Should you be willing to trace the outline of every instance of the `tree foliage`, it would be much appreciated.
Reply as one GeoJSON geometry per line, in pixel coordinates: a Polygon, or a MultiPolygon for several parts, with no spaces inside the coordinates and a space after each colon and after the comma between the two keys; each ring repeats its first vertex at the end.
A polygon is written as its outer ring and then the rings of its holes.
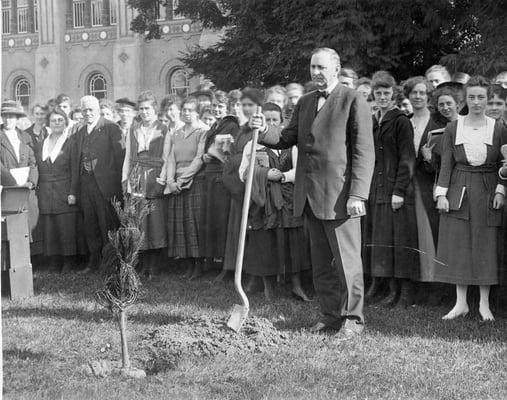
{"type": "MultiPolygon", "coordinates": [[[[456,70],[473,73],[492,74],[506,67],[507,39],[503,33],[507,11],[507,1],[459,0],[216,0],[180,0],[179,12],[211,29],[224,29],[223,39],[216,45],[210,48],[195,47],[181,56],[188,67],[212,80],[220,88],[229,89],[252,84],[270,84],[309,80],[308,61],[313,48],[324,46],[337,49],[344,65],[352,68],[362,75],[370,75],[378,69],[390,70],[399,79],[424,72],[430,65],[441,62],[456,70]]],[[[129,4],[141,12],[132,25],[133,30],[141,33],[148,32],[147,38],[158,38],[150,10],[155,0],[129,0],[129,4]]]]}

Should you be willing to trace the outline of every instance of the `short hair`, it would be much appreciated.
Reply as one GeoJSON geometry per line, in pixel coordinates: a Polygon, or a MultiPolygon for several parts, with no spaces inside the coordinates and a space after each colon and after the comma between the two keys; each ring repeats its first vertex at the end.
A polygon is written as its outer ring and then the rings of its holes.
{"type": "Polygon", "coordinates": [[[471,87],[480,87],[485,88],[487,89],[490,85],[490,81],[486,78],[480,75],[476,75],[470,78],[470,79],[465,86],[465,90],[471,87]]]}
{"type": "Polygon", "coordinates": [[[228,105],[228,98],[227,94],[223,91],[216,91],[214,94],[213,98],[212,96],[212,103],[217,103],[224,104],[228,105]]]}
{"type": "Polygon", "coordinates": [[[49,108],[47,104],[37,103],[33,105],[31,109],[31,113],[33,114],[35,110],[35,108],[39,108],[43,111],[47,113],[49,110],[49,108]]]}
{"type": "Polygon", "coordinates": [[[423,76],[416,76],[410,78],[406,80],[403,86],[403,91],[405,96],[408,98],[413,89],[419,84],[424,84],[426,89],[426,93],[429,95],[432,91],[432,87],[429,81],[423,76]]]}
{"type": "Polygon", "coordinates": [[[59,109],[56,109],[56,108],[47,114],[47,125],[49,126],[50,119],[53,114],[55,114],[59,115],[63,117],[65,121],[65,126],[67,127],[69,124],[69,120],[68,116],[64,112],[59,109]]]}
{"type": "Polygon", "coordinates": [[[362,77],[358,79],[357,84],[358,87],[362,85],[366,85],[371,87],[372,83],[371,79],[366,77],[362,77]]]}
{"type": "Polygon", "coordinates": [[[488,88],[487,92],[487,96],[488,100],[492,99],[495,95],[499,97],[501,99],[505,101],[507,101],[507,89],[505,89],[502,85],[498,84],[491,84],[488,88]]]}
{"type": "Polygon", "coordinates": [[[74,117],[75,113],[82,113],[82,112],[81,108],[77,107],[75,108],[69,113],[69,116],[72,120],[74,117]]]}
{"type": "Polygon", "coordinates": [[[182,108],[187,104],[194,104],[194,106],[197,113],[198,111],[198,102],[197,98],[193,96],[189,96],[183,100],[181,104],[181,108],[182,108]]]}
{"type": "Polygon", "coordinates": [[[294,83],[291,83],[287,84],[285,88],[286,92],[288,92],[292,90],[298,90],[302,93],[304,93],[304,88],[301,84],[293,82],[294,83]]]}
{"type": "Polygon", "coordinates": [[[237,89],[236,89],[229,91],[227,95],[229,104],[230,103],[239,102],[241,99],[241,90],[237,89]]]}
{"type": "Polygon", "coordinates": [[[96,108],[100,109],[100,105],[99,100],[95,97],[91,95],[84,95],[80,100],[81,108],[83,108],[82,106],[84,102],[91,102],[96,108]]]}
{"type": "Polygon", "coordinates": [[[160,109],[164,111],[167,111],[172,105],[176,105],[176,107],[180,108],[181,106],[181,99],[179,96],[171,94],[163,98],[160,104],[160,109]]]}
{"type": "Polygon", "coordinates": [[[204,107],[200,112],[200,118],[202,118],[205,114],[209,113],[207,114],[212,114],[213,116],[213,112],[211,108],[209,107],[204,107]]]}
{"type": "Polygon", "coordinates": [[[343,68],[340,70],[339,77],[343,77],[350,78],[354,81],[353,82],[354,87],[357,87],[358,77],[358,75],[353,69],[349,68],[343,68]]]}
{"type": "Polygon", "coordinates": [[[114,103],[110,100],[104,98],[99,100],[99,108],[101,109],[103,108],[107,108],[113,111],[115,111],[115,107],[114,103]]]}
{"type": "Polygon", "coordinates": [[[286,90],[283,86],[279,85],[275,85],[270,87],[266,90],[265,97],[265,99],[266,101],[270,94],[279,94],[283,96],[284,98],[284,105],[286,104],[288,99],[286,90]]]}
{"type": "Polygon", "coordinates": [[[58,105],[62,103],[67,101],[70,102],[71,100],[69,96],[65,94],[62,93],[58,95],[55,100],[55,104],[58,105]]]}
{"type": "Polygon", "coordinates": [[[442,96],[449,96],[453,98],[455,102],[459,105],[464,103],[464,95],[463,90],[448,86],[445,86],[440,88],[436,88],[432,93],[432,99],[435,109],[438,104],[438,99],[442,96]]]}
{"type": "Polygon", "coordinates": [[[451,80],[451,76],[449,72],[445,66],[439,65],[434,65],[432,66],[426,70],[425,75],[427,77],[429,73],[434,72],[440,72],[444,78],[450,81],[451,80]]]}
{"type": "Polygon", "coordinates": [[[269,102],[262,104],[262,110],[263,112],[268,111],[274,111],[279,113],[281,122],[283,122],[283,114],[282,110],[277,104],[269,102]]]}
{"type": "Polygon", "coordinates": [[[158,103],[152,91],[147,90],[149,91],[143,91],[138,97],[137,102],[138,106],[139,106],[141,102],[150,102],[152,106],[156,113],[158,110],[158,103]]]}
{"type": "Polygon", "coordinates": [[[311,57],[312,56],[318,53],[323,52],[327,54],[336,62],[337,66],[341,67],[340,57],[339,56],[337,52],[333,49],[325,47],[320,47],[322,48],[317,48],[311,53],[311,57]]]}
{"type": "Polygon", "coordinates": [[[264,97],[263,92],[262,90],[255,88],[246,88],[242,90],[242,93],[241,100],[247,99],[251,100],[256,104],[259,106],[262,105],[264,97]]]}
{"type": "Polygon", "coordinates": [[[470,75],[464,72],[455,72],[452,76],[452,77],[451,81],[460,83],[465,84],[467,83],[470,78],[470,75]]]}
{"type": "Polygon", "coordinates": [[[501,72],[495,77],[495,81],[501,79],[505,77],[507,77],[507,71],[503,71],[501,72]]]}
{"type": "Polygon", "coordinates": [[[396,86],[396,82],[394,78],[391,74],[386,71],[378,71],[373,75],[372,80],[372,89],[375,90],[380,87],[385,88],[393,88],[393,91],[396,86]]]}

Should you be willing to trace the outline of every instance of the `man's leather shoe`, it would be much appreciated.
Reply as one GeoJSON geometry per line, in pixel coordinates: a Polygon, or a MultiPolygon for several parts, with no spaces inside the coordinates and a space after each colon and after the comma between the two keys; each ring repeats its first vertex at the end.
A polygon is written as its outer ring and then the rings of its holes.
{"type": "Polygon", "coordinates": [[[359,336],[363,334],[364,328],[364,324],[352,319],[347,319],[344,324],[342,328],[338,334],[338,340],[348,340],[359,336]]]}
{"type": "Polygon", "coordinates": [[[309,327],[309,332],[312,333],[334,333],[340,330],[340,326],[338,325],[328,325],[320,321],[315,324],[315,325],[310,328],[309,327]]]}

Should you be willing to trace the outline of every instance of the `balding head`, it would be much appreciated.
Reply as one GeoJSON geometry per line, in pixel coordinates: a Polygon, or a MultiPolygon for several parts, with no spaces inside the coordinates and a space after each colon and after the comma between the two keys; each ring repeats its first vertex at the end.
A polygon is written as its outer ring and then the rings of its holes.
{"type": "Polygon", "coordinates": [[[81,98],[80,103],[84,120],[88,124],[92,124],[97,121],[100,116],[100,108],[99,101],[96,97],[87,95],[81,98]]]}

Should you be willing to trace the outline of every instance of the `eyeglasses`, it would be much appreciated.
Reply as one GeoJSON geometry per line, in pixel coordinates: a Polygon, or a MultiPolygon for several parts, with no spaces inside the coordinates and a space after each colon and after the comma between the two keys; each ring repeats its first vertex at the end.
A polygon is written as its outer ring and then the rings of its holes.
{"type": "Polygon", "coordinates": [[[57,118],[59,119],[52,119],[51,118],[50,123],[64,123],[65,121],[65,119],[61,118],[57,118]]]}

